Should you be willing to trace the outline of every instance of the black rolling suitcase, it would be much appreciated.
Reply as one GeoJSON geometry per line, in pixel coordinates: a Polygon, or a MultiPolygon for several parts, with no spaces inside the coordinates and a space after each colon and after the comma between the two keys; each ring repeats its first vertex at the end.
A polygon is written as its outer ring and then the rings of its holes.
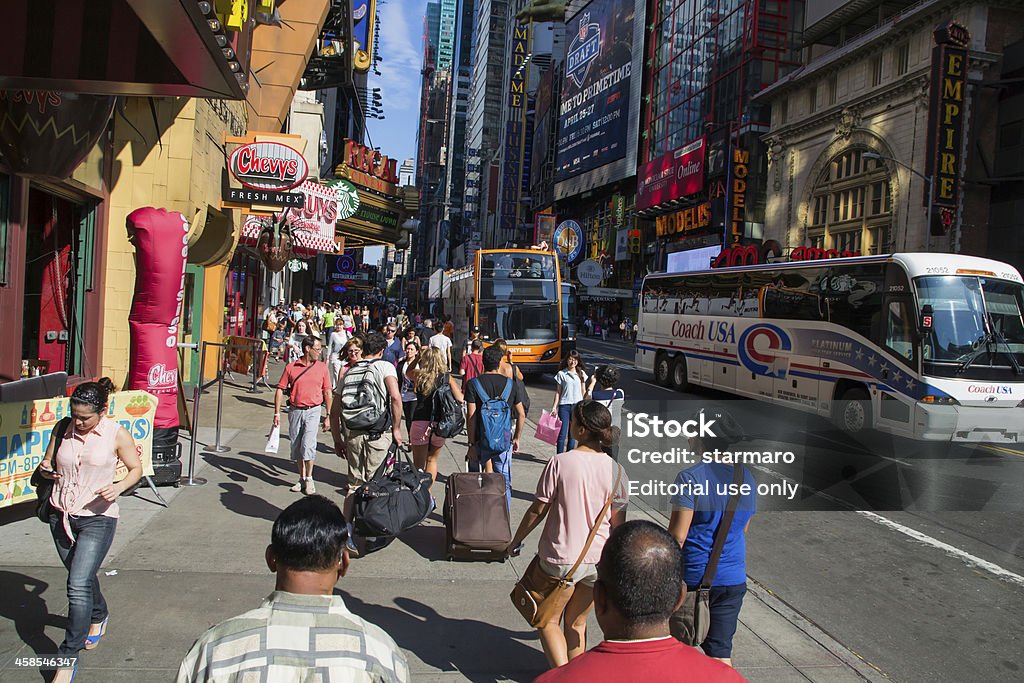
{"type": "Polygon", "coordinates": [[[506,501],[504,476],[500,473],[466,472],[450,474],[446,483],[443,513],[446,531],[446,554],[448,559],[504,561],[506,549],[512,538],[508,506],[506,501]]]}

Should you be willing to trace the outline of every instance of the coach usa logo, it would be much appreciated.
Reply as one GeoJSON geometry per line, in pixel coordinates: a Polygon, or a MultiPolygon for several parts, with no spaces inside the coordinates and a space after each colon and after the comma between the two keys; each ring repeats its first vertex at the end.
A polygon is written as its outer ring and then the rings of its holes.
{"type": "Polygon", "coordinates": [[[788,369],[788,362],[786,357],[773,352],[777,351],[788,352],[792,350],[792,344],[788,334],[777,326],[766,324],[759,324],[746,329],[741,335],[738,341],[738,356],[744,367],[756,374],[780,379],[785,377],[788,369]]]}
{"type": "Polygon", "coordinates": [[[590,69],[592,62],[600,55],[601,29],[599,23],[590,23],[590,12],[585,12],[581,17],[578,30],[570,44],[567,57],[566,71],[573,80],[578,88],[582,88],[590,69]]]}

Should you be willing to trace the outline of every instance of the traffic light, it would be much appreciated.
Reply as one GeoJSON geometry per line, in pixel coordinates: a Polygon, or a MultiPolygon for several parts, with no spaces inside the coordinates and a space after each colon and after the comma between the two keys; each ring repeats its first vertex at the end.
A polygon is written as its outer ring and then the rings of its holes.
{"type": "Polygon", "coordinates": [[[633,254],[641,254],[641,230],[630,230],[628,236],[629,251],[633,254]]]}

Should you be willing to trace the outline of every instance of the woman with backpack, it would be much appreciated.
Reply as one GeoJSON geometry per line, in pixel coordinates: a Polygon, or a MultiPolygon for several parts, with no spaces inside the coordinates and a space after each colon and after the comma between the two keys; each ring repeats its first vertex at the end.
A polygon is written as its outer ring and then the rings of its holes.
{"type": "Polygon", "coordinates": [[[539,478],[534,501],[525,514],[509,547],[510,554],[515,555],[526,538],[546,518],[538,545],[537,560],[540,572],[552,577],[566,577],[576,562],[581,562],[571,577],[573,587],[562,610],[548,623],[539,628],[543,649],[552,668],[564,665],[585,652],[587,616],[593,604],[593,589],[597,576],[597,564],[612,529],[625,521],[628,498],[628,480],[622,468],[602,450],[617,443],[620,429],[612,425],[609,410],[596,401],[580,401],[571,407],[566,421],[579,446],[551,457],[539,478]],[[592,530],[594,539],[587,545],[592,530]]]}
{"type": "Polygon", "coordinates": [[[405,343],[405,357],[397,364],[397,371],[403,405],[403,415],[406,426],[406,432],[411,438],[413,413],[418,400],[413,385],[414,370],[418,366],[420,347],[417,341],[413,339],[405,343]]]}
{"type": "Polygon", "coordinates": [[[551,415],[557,415],[561,421],[561,426],[557,440],[557,453],[561,453],[576,447],[576,441],[572,438],[569,427],[569,419],[573,406],[584,399],[584,389],[587,385],[587,373],[583,370],[582,359],[579,352],[573,349],[562,360],[559,371],[555,377],[556,389],[551,415]]]}
{"type": "Polygon", "coordinates": [[[457,383],[446,369],[446,361],[437,348],[427,347],[421,350],[418,363],[412,371],[413,385],[417,402],[413,412],[410,440],[415,466],[429,473],[436,481],[438,466],[438,455],[446,439],[432,433],[433,424],[444,416],[434,415],[434,400],[436,392],[446,384],[460,405],[464,400],[463,394],[457,383]]]}

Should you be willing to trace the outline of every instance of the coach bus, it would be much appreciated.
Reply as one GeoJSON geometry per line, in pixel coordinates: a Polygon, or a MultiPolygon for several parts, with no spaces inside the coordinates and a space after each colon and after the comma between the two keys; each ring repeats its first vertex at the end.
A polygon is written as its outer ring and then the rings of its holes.
{"type": "Polygon", "coordinates": [[[472,266],[446,274],[447,286],[443,288],[446,312],[452,315],[456,335],[455,348],[462,349],[471,326],[477,326],[485,343],[500,338],[507,341],[514,362],[526,373],[556,372],[564,354],[572,345],[563,314],[565,307],[558,260],[554,252],[531,249],[486,249],[477,251],[472,266]]]}
{"type": "Polygon", "coordinates": [[[656,383],[682,391],[693,384],[781,404],[827,417],[851,434],[870,428],[906,437],[934,441],[1024,443],[1024,286],[1019,271],[1006,264],[982,258],[936,253],[844,258],[724,268],[681,274],[655,274],[644,278],[636,351],[636,367],[653,373],[656,383]]]}

